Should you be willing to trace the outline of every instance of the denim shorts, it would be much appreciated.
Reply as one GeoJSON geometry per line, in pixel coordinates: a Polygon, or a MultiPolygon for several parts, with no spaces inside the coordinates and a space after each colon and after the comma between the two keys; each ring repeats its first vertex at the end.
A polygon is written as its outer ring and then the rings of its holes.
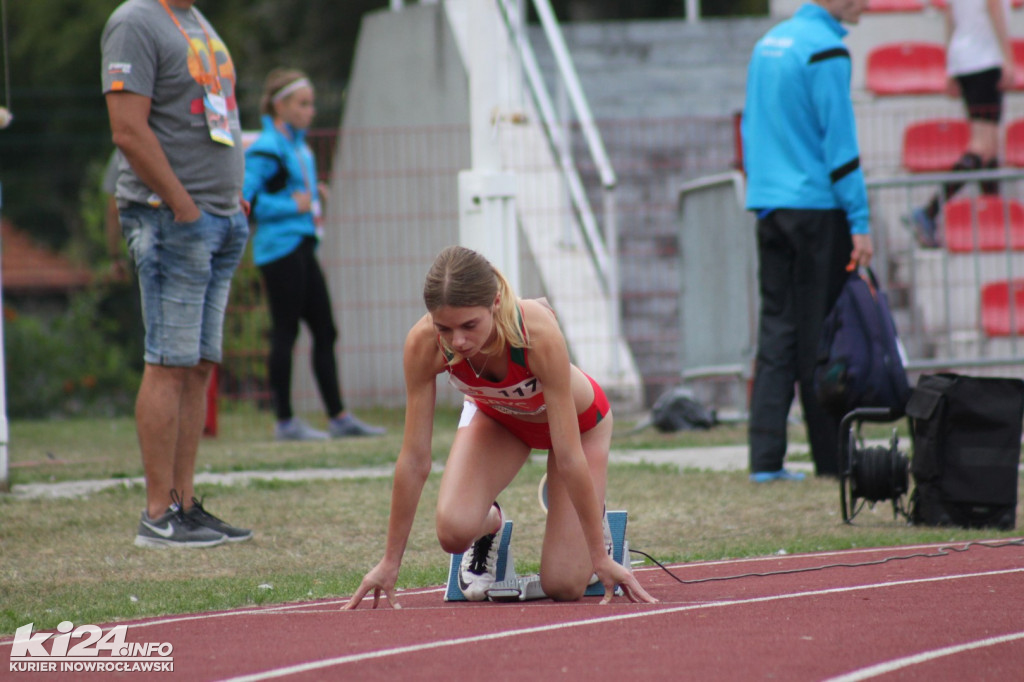
{"type": "Polygon", "coordinates": [[[228,300],[231,279],[244,253],[249,230],[247,220],[241,212],[226,217],[203,212],[198,220],[188,223],[175,223],[172,210],[165,207],[154,208],[131,202],[119,209],[122,231],[138,275],[145,332],[144,361],[149,364],[186,367],[195,366],[202,359],[214,362],[221,361],[224,314],[228,300]]]}

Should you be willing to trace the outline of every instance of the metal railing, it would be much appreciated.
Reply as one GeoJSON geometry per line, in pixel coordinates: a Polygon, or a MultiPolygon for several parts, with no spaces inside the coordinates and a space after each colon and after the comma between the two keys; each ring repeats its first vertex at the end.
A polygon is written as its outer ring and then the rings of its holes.
{"type": "MultiPolygon", "coordinates": [[[[586,246],[608,300],[609,314],[608,321],[610,339],[621,339],[620,286],[618,260],[618,231],[616,217],[615,190],[617,179],[549,0],[532,0],[558,70],[560,81],[579,126],[601,182],[604,224],[604,235],[600,231],[571,151],[568,135],[569,126],[557,114],[526,31],[524,0],[497,0],[502,17],[510,33],[511,42],[518,56],[551,149],[567,187],[568,195],[586,246]]],[[[618,372],[618,355],[613,355],[613,371],[618,372]]]]}
{"type": "Polygon", "coordinates": [[[568,143],[566,128],[557,113],[526,31],[523,19],[523,0],[496,0],[519,58],[552,151],[567,185],[569,196],[586,244],[607,293],[614,301],[618,298],[617,245],[614,192],[617,179],[553,11],[548,0],[532,0],[550,47],[570,104],[599,175],[603,194],[604,234],[600,231],[568,143]]]}
{"type": "Polygon", "coordinates": [[[902,337],[911,344],[907,366],[910,371],[1002,367],[1024,365],[1024,345],[1018,333],[1017,309],[1011,292],[1009,305],[1009,335],[991,337],[983,327],[982,289],[987,284],[1004,282],[1012,288],[1013,280],[1024,276],[1024,251],[1014,244],[1014,220],[1011,214],[1011,203],[1019,192],[1014,184],[1024,180],[1024,169],[1002,169],[984,171],[928,173],[866,178],[872,206],[876,272],[881,273],[889,292],[904,292],[909,326],[899,331],[902,337]],[[980,223],[977,202],[972,200],[970,208],[971,244],[969,248],[951,249],[943,238],[937,248],[923,248],[918,244],[906,219],[913,207],[922,205],[933,196],[939,196],[939,235],[943,237],[946,200],[942,192],[947,183],[965,184],[956,198],[977,199],[975,188],[985,181],[998,183],[1003,200],[1001,222],[1004,246],[985,250],[980,245],[980,223]]]}
{"type": "MultiPolygon", "coordinates": [[[[1024,340],[1021,336],[1021,312],[1016,303],[1013,283],[1024,277],[1024,210],[1010,211],[1022,189],[1017,184],[1024,179],[1024,168],[988,171],[933,173],[868,178],[875,255],[873,268],[888,293],[902,341],[908,350],[906,366],[910,372],[975,370],[979,373],[1020,374],[1024,361],[1024,340]],[[945,208],[942,191],[947,183],[965,184],[956,197],[970,200],[970,241],[949,249],[943,238],[936,248],[922,248],[902,219],[916,206],[921,206],[938,193],[941,209],[945,208]],[[1002,245],[995,239],[982,248],[980,212],[974,187],[985,181],[999,182],[1003,213],[988,222],[1002,229],[1002,245]],[[983,323],[982,289],[996,283],[1009,286],[1008,334],[990,334],[983,323]]],[[[684,184],[679,188],[681,301],[680,359],[684,381],[731,380],[741,389],[751,373],[756,332],[756,257],[748,251],[753,248],[753,216],[744,209],[742,175],[735,173],[704,177],[684,184]]],[[[745,397],[741,390],[733,395],[733,405],[742,405],[745,397]]],[[[939,236],[944,237],[943,210],[939,210],[939,236]]]]}

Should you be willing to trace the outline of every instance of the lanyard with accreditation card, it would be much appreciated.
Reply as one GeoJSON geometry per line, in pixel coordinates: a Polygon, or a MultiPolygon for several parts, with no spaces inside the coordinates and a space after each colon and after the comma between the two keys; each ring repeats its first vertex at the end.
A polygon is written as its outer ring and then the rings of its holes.
{"type": "Polygon", "coordinates": [[[166,0],[159,0],[165,10],[185,38],[190,50],[195,54],[199,68],[202,72],[199,81],[204,90],[204,112],[211,139],[218,143],[233,147],[235,143],[230,128],[227,101],[221,91],[220,79],[217,73],[216,58],[210,35],[205,26],[197,17],[194,9],[189,9],[204,33],[206,41],[211,72],[207,72],[202,56],[195,48],[190,37],[168,5],[166,0]]]}

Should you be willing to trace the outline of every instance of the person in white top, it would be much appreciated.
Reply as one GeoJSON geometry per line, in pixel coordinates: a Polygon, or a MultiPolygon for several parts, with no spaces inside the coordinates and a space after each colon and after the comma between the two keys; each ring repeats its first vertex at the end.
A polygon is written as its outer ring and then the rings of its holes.
{"type": "MultiPolygon", "coordinates": [[[[970,126],[970,136],[967,148],[953,167],[954,172],[996,168],[998,164],[999,123],[1002,115],[1002,94],[1014,84],[1014,63],[1008,27],[1010,0],[952,0],[946,8],[948,95],[963,98],[970,126]]],[[[962,182],[947,183],[925,206],[914,210],[909,217],[922,247],[939,247],[936,219],[943,205],[963,186],[962,182]]],[[[980,183],[985,194],[998,194],[998,183],[989,181],[980,183]]]]}

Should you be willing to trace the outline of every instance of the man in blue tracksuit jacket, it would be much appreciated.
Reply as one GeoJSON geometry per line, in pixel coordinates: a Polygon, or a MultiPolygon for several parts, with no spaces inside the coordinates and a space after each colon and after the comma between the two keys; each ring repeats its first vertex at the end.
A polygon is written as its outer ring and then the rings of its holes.
{"type": "Polygon", "coordinates": [[[860,162],[850,88],[851,66],[849,54],[841,39],[848,33],[840,23],[856,24],[869,0],[816,0],[801,6],[792,18],[773,27],[755,46],[749,66],[745,109],[742,124],[743,155],[747,177],[747,208],[756,212],[761,306],[749,425],[751,481],[798,480],[803,476],[782,467],[787,445],[787,421],[797,383],[817,475],[838,475],[838,419],[821,408],[814,394],[813,373],[823,321],[835,301],[846,278],[845,266],[851,259],[867,267],[872,255],[867,194],[860,162]]]}

